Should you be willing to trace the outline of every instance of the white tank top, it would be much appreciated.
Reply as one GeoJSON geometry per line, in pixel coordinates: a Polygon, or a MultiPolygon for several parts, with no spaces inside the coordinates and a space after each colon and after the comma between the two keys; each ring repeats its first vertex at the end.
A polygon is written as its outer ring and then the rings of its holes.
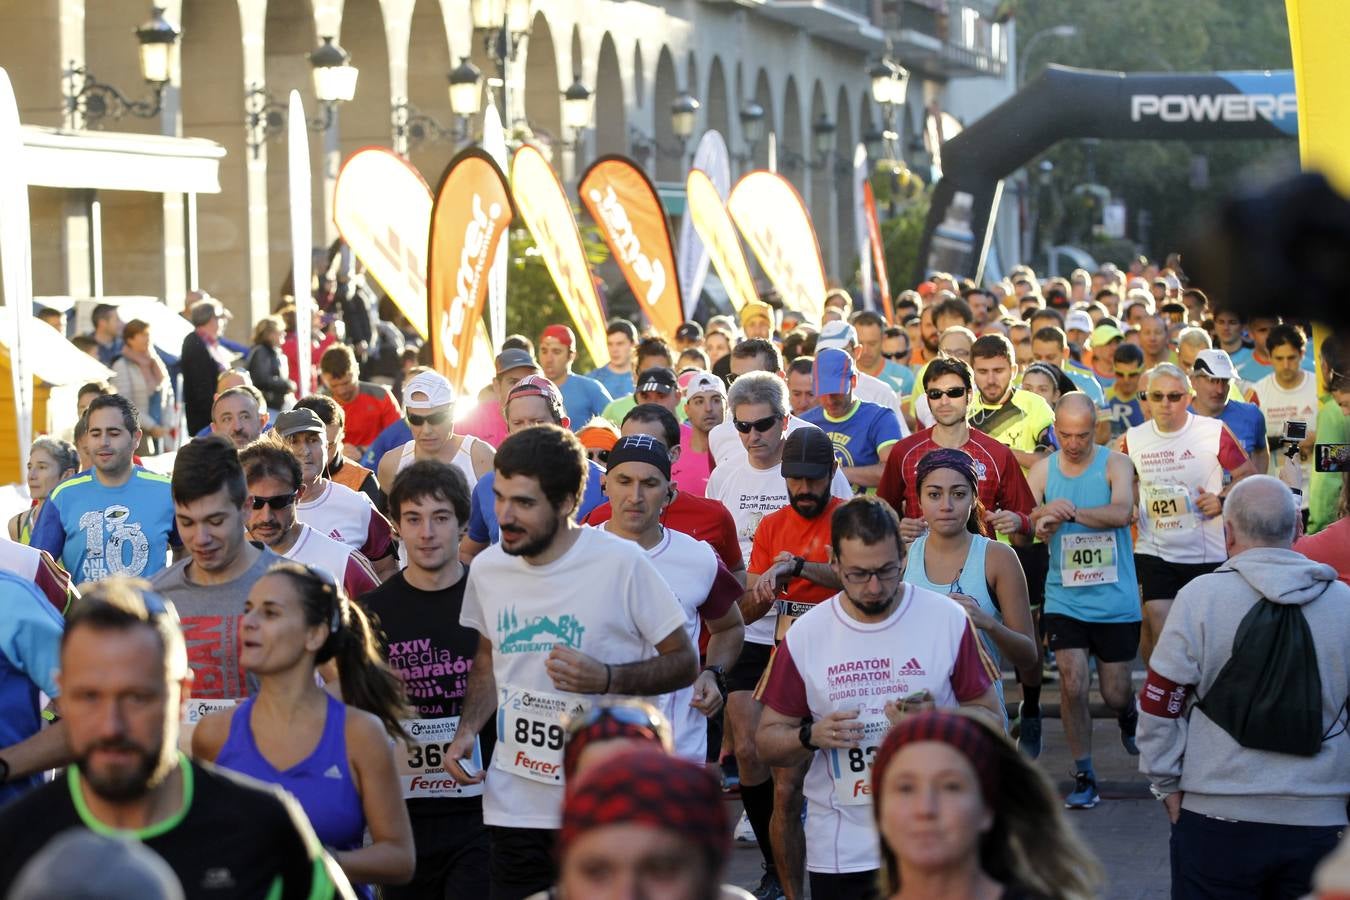
{"type": "MultiPolygon", "coordinates": [[[[472,460],[472,448],[479,439],[471,435],[461,435],[460,446],[451,464],[465,475],[471,496],[478,479],[472,460]]],[[[405,469],[415,461],[415,440],[410,440],[403,445],[396,472],[405,469]]],[[[406,544],[400,540],[398,547],[398,557],[400,566],[406,568],[408,562],[406,544]]],[[[464,527],[468,523],[459,523],[464,527]]]]}

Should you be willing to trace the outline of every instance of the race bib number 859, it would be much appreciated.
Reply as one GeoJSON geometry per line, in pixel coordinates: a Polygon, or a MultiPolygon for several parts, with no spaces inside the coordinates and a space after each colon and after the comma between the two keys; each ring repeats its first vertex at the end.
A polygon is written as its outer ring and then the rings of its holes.
{"type": "Polygon", "coordinates": [[[498,747],[493,756],[493,767],[514,775],[547,784],[561,784],[563,780],[562,761],[565,738],[564,722],[566,716],[584,711],[587,703],[579,697],[505,687],[499,690],[498,729],[498,747]]]}

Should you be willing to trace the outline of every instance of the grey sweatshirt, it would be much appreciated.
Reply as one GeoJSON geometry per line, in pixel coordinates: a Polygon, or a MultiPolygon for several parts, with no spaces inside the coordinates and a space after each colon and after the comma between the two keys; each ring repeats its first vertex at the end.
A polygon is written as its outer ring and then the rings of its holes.
{"type": "Polygon", "coordinates": [[[1163,792],[1185,791],[1181,807],[1199,814],[1242,821],[1311,826],[1344,825],[1350,789],[1350,734],[1346,734],[1343,707],[1350,689],[1350,587],[1337,581],[1336,571],[1290,550],[1260,547],[1240,553],[1211,574],[1197,577],[1178,593],[1150,661],[1148,680],[1141,695],[1138,734],[1141,771],[1163,792]],[[1313,758],[1244,748],[1193,705],[1196,694],[1205,697],[1231,653],[1238,624],[1262,595],[1276,603],[1300,604],[1312,633],[1322,685],[1324,730],[1333,733],[1313,758]]]}

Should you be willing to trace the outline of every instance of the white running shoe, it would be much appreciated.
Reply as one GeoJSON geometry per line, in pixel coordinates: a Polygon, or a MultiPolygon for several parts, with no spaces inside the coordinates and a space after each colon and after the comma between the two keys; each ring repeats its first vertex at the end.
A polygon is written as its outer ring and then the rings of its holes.
{"type": "Polygon", "coordinates": [[[747,815],[743,812],[738,822],[734,831],[734,841],[738,844],[757,844],[757,839],[747,815]]]}

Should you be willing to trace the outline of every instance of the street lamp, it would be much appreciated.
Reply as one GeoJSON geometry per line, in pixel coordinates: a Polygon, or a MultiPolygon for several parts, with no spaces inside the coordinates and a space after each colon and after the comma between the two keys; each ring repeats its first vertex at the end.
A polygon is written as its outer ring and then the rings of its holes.
{"type": "Polygon", "coordinates": [[[520,43],[529,33],[531,22],[531,0],[470,0],[471,19],[474,31],[482,36],[484,50],[495,62],[502,92],[501,107],[502,118],[508,129],[514,128],[511,114],[509,66],[516,59],[520,43]]]}
{"type": "MultiPolygon", "coordinates": [[[[352,101],[360,71],[351,64],[350,54],[337,44],[333,36],[323,36],[320,45],[306,56],[310,62],[315,96],[319,103],[319,113],[305,122],[310,130],[321,133],[332,127],[338,104],[352,101]]],[[[262,146],[269,139],[279,136],[285,130],[288,105],[275,99],[263,83],[253,83],[248,86],[245,97],[246,123],[247,132],[246,143],[254,159],[258,158],[262,146]]],[[[395,105],[395,118],[397,123],[400,107],[395,105]]]]}
{"type": "Polygon", "coordinates": [[[1027,62],[1031,57],[1032,51],[1042,40],[1052,37],[1063,39],[1071,39],[1077,37],[1079,32],[1077,26],[1070,24],[1062,24],[1048,28],[1036,33],[1027,41],[1019,55],[1018,66],[1017,86],[1020,87],[1025,81],[1027,62]]]}
{"type": "Polygon", "coordinates": [[[455,115],[464,118],[476,116],[481,109],[482,94],[481,90],[482,72],[466,57],[461,57],[460,65],[448,74],[448,90],[450,106],[455,115]]]}
{"type": "Polygon", "coordinates": [[[564,128],[578,133],[590,126],[592,119],[592,92],[580,81],[580,76],[576,75],[573,82],[563,93],[563,103],[562,116],[564,128]]]}
{"type": "Polygon", "coordinates": [[[143,118],[151,118],[161,113],[164,90],[171,78],[173,49],[181,35],[180,31],[165,18],[163,7],[152,6],[151,17],[134,32],[139,45],[139,61],[142,78],[152,87],[153,98],[149,100],[131,100],[114,86],[100,82],[89,70],[70,60],[65,76],[66,111],[92,127],[98,127],[105,118],[117,119],[127,115],[143,118]]]}
{"type": "Polygon", "coordinates": [[[820,160],[822,165],[834,147],[836,128],[835,123],[829,118],[828,113],[822,111],[819,117],[813,122],[812,129],[814,138],[816,155],[820,160]]]}
{"type": "Polygon", "coordinates": [[[681,93],[672,104],[671,111],[672,131],[682,144],[692,135],[698,110],[702,107],[700,101],[686,91],[681,93]]]}
{"type": "Polygon", "coordinates": [[[743,104],[739,112],[739,118],[742,128],[742,136],[747,146],[747,150],[744,156],[738,156],[737,160],[748,161],[753,159],[755,148],[764,137],[766,111],[763,106],[751,99],[743,104]]]}
{"type": "Polygon", "coordinates": [[[351,101],[354,97],[359,70],[350,64],[350,54],[337,44],[333,36],[323,36],[321,45],[310,53],[308,58],[313,70],[312,75],[316,99],[330,108],[332,104],[351,101]]]}

